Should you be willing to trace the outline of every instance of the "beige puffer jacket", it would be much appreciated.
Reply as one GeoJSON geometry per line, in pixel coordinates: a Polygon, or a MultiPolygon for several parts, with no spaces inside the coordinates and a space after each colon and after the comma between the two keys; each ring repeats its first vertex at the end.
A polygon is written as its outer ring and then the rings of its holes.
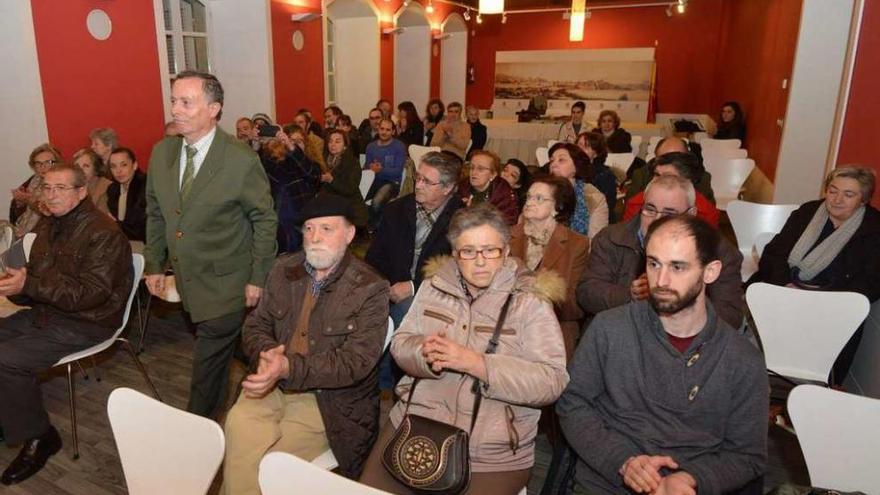
{"type": "Polygon", "coordinates": [[[473,472],[494,472],[527,469],[534,464],[534,445],[541,406],[553,403],[561,394],[568,382],[563,340],[551,301],[565,296],[564,281],[553,272],[532,273],[514,258],[508,258],[487,290],[471,303],[466,299],[455,260],[450,257],[432,259],[425,267],[426,282],[421,285],[410,309],[394,336],[391,346],[392,355],[407,375],[398,383],[397,394],[401,399],[391,411],[390,418],[396,428],[401,422],[413,377],[423,378],[417,386],[409,412],[459,427],[467,431],[470,427],[474,399],[471,376],[452,371],[433,373],[421,353],[424,337],[444,331],[447,337],[478,352],[484,352],[491,337],[503,303],[510,293],[512,298],[496,353],[485,357],[489,380],[483,386],[483,399],[470,441],[471,464],[473,472]]]}

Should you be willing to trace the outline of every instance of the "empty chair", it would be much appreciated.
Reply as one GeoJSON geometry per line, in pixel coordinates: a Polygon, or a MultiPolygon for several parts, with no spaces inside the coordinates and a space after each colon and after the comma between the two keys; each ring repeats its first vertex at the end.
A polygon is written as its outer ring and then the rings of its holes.
{"type": "Polygon", "coordinates": [[[716,205],[719,210],[726,210],[727,206],[730,202],[739,198],[743,185],[755,167],[755,162],[751,159],[736,159],[723,161],[722,163],[705,161],[706,170],[712,175],[712,185],[715,195],[716,205]]]}
{"type": "Polygon", "coordinates": [[[850,492],[860,491],[871,495],[880,494],[880,471],[877,467],[877,449],[880,444],[880,400],[846,393],[813,385],[801,385],[792,390],[788,399],[788,410],[797,434],[812,486],[850,492]]]}
{"type": "Polygon", "coordinates": [[[181,495],[202,495],[207,492],[222,461],[225,448],[225,439],[222,428],[213,421],[166,405],[134,390],[126,388],[117,388],[110,395],[107,406],[107,411],[126,481],[128,492],[132,495],[174,494],[181,495]]]}
{"type": "Polygon", "coordinates": [[[795,380],[820,382],[826,385],[832,365],[843,347],[867,316],[869,309],[868,299],[863,295],[852,292],[811,291],[778,286],[764,283],[754,283],[746,290],[746,299],[762,344],[767,368],[770,372],[795,380]]]}
{"type": "Polygon", "coordinates": [[[549,152],[549,148],[545,147],[537,147],[535,153],[538,167],[540,167],[550,162],[549,152]]]}
{"type": "Polygon", "coordinates": [[[437,146],[430,146],[410,145],[408,149],[409,156],[417,167],[422,156],[427,153],[433,151],[440,152],[441,148],[437,146]]]}
{"type": "Polygon", "coordinates": [[[733,150],[741,148],[741,141],[738,139],[717,139],[709,138],[705,136],[698,140],[699,144],[705,149],[722,149],[733,150]]]}
{"type": "Polygon", "coordinates": [[[790,214],[799,207],[799,205],[787,204],[780,205],[755,203],[738,200],[733,200],[727,206],[727,213],[736,236],[737,244],[744,258],[742,266],[742,273],[743,281],[747,280],[753,273],[757,271],[759,258],[753,257],[753,249],[760,234],[769,232],[772,240],[772,235],[781,231],[790,214]]]}
{"type": "Polygon", "coordinates": [[[263,495],[322,494],[377,495],[389,493],[356,482],[330,472],[290,454],[283,452],[272,452],[262,458],[259,468],[259,484],[263,495]]]}

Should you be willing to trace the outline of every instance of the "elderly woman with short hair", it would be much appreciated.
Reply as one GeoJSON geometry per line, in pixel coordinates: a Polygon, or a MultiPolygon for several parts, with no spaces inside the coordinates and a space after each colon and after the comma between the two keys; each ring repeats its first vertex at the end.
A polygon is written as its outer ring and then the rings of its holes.
{"type": "Polygon", "coordinates": [[[501,176],[502,172],[500,158],[494,152],[487,150],[475,150],[470,157],[470,166],[467,179],[461,182],[459,186],[459,194],[464,204],[468,206],[473,206],[483,203],[490,203],[501,211],[509,225],[516,224],[519,214],[519,203],[515,192],[508,182],[501,176]]]}
{"type": "Polygon", "coordinates": [[[90,149],[96,153],[101,159],[105,167],[105,171],[109,169],[109,161],[112,151],[118,147],[119,141],[117,133],[111,128],[96,128],[90,132],[89,137],[91,142],[90,149]]]}
{"type": "Polygon", "coordinates": [[[9,221],[15,225],[15,237],[21,237],[32,230],[41,216],[42,200],[41,187],[43,183],[43,177],[53,165],[62,161],[62,154],[56,147],[49,143],[43,143],[32,150],[29,156],[28,163],[34,174],[18,187],[12,191],[13,197],[10,207],[9,221]]]}
{"type": "Polygon", "coordinates": [[[470,431],[469,460],[472,471],[468,494],[516,494],[527,484],[533,461],[540,407],[555,402],[568,382],[563,342],[551,301],[560,297],[559,281],[552,273],[540,278],[509,255],[510,229],[502,216],[492,205],[482,205],[457,211],[449,225],[448,238],[453,247],[453,257],[437,259],[426,271],[428,277],[420,287],[410,310],[395,333],[390,351],[406,375],[397,386],[397,393],[401,400],[393,408],[367,461],[361,482],[392,493],[409,494],[412,490],[392,476],[382,464],[383,451],[407,414],[423,417],[470,431]],[[487,354],[487,348],[505,305],[508,309],[498,332],[499,343],[494,353],[487,354]],[[478,391],[482,397],[472,430],[471,424],[478,391]]]}
{"type": "Polygon", "coordinates": [[[592,129],[592,132],[601,133],[605,138],[608,148],[611,153],[628,153],[633,152],[631,144],[632,135],[621,127],[621,120],[617,112],[610,110],[602,110],[599,115],[596,128],[592,129]]]}

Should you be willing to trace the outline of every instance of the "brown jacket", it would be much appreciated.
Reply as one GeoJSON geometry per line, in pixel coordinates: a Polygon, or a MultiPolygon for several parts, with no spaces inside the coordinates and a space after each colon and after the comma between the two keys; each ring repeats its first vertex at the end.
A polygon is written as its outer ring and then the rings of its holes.
{"type": "MultiPolygon", "coordinates": [[[[566,357],[570,360],[576,345],[584,313],[578,305],[575,292],[578,282],[585,267],[590,248],[590,242],[587,237],[574,232],[562,224],[558,223],[549,240],[538,268],[542,270],[551,270],[561,277],[565,285],[565,300],[553,306],[560,325],[565,343],[566,357]]],[[[528,242],[523,223],[512,227],[510,242],[510,255],[525,261],[528,242]]]]}
{"type": "Polygon", "coordinates": [[[473,381],[470,376],[454,371],[433,373],[421,353],[423,338],[443,331],[449,339],[483,354],[494,330],[500,309],[509,294],[512,299],[495,354],[484,356],[489,379],[483,385],[483,399],[470,441],[471,467],[476,472],[494,472],[528,469],[534,464],[534,446],[541,406],[554,403],[568,382],[563,341],[550,299],[556,299],[563,294],[548,294],[536,276],[514,258],[508,258],[495,277],[490,287],[471,303],[464,294],[456,261],[449,256],[433,260],[426,267],[426,281],[421,285],[410,309],[394,336],[391,346],[392,355],[407,375],[398,383],[397,394],[401,398],[389,414],[395,428],[403,417],[408,392],[414,377],[423,378],[416,389],[409,412],[459,427],[467,431],[470,427],[474,398],[471,388],[473,381]]]}
{"type": "MultiPolygon", "coordinates": [[[[345,476],[357,478],[378,433],[379,415],[378,363],[382,354],[388,326],[388,283],[370,267],[347,253],[317,297],[309,322],[309,350],[307,355],[288,353],[290,375],[277,384],[283,391],[315,393],[330,446],[345,476]]],[[[279,257],[270,271],[263,296],[257,307],[246,319],[242,334],[243,347],[254,367],[258,361],[260,352],[288,342],[299,315],[299,304],[311,286],[311,279],[303,266],[304,254],[300,252],[279,257]]]]}
{"type": "Polygon", "coordinates": [[[89,199],[84,199],[79,205],[62,217],[42,216],[33,231],[36,235],[27,266],[27,276],[22,293],[9,299],[17,304],[31,305],[35,312],[48,312],[85,323],[80,330],[108,336],[120,326],[133,281],[131,248],[128,241],[113,219],[98,210],[89,199]]]}
{"type": "Polygon", "coordinates": [[[471,140],[471,129],[468,122],[461,120],[453,122],[445,120],[437,124],[433,131],[433,136],[429,146],[438,146],[444,151],[452,152],[464,160],[466,157],[471,140]]]}
{"type": "MultiPolygon", "coordinates": [[[[577,290],[577,301],[587,313],[594,315],[602,311],[623,305],[632,301],[630,290],[631,283],[645,271],[644,251],[637,234],[640,224],[640,216],[627,222],[609,226],[593,239],[591,252],[577,290]]],[[[719,248],[719,258],[724,266],[718,279],[707,287],[707,295],[712,302],[719,317],[735,328],[741,327],[743,316],[743,291],[740,271],[743,258],[738,249],[722,238],[719,248]]]]}

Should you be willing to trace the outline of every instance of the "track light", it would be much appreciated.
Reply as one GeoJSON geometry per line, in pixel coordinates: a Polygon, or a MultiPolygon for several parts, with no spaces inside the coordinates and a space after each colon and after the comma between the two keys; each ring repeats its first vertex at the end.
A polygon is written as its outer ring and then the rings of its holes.
{"type": "Polygon", "coordinates": [[[433,14],[434,13],[434,9],[433,4],[431,0],[429,0],[429,1],[425,9],[426,13],[431,14],[433,14]]]}
{"type": "Polygon", "coordinates": [[[684,14],[686,8],[687,0],[678,0],[678,5],[677,3],[676,9],[679,14],[684,14]]]}
{"type": "Polygon", "coordinates": [[[466,22],[469,21],[470,21],[471,16],[470,13],[470,9],[468,9],[464,12],[463,17],[466,22]]]}
{"type": "Polygon", "coordinates": [[[507,15],[506,13],[502,13],[501,23],[504,24],[506,24],[507,20],[507,15]]]}
{"type": "Polygon", "coordinates": [[[482,24],[482,18],[480,14],[477,14],[476,19],[476,23],[478,24],[482,24]]]}

